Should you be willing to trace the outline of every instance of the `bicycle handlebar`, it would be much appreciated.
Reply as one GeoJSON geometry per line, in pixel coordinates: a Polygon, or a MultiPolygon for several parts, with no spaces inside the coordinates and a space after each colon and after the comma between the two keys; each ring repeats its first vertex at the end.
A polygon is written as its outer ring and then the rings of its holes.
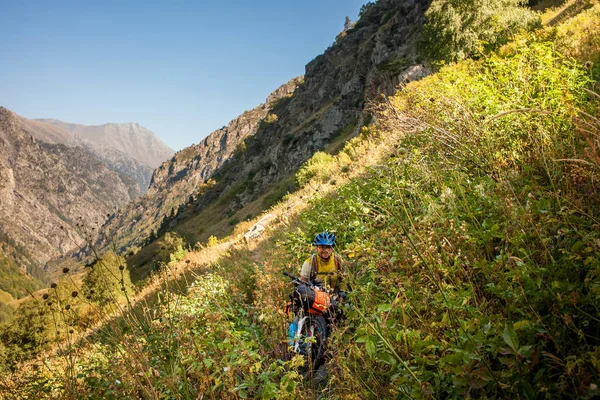
{"type": "Polygon", "coordinates": [[[300,278],[290,273],[284,271],[283,274],[283,275],[293,279],[295,280],[300,278]]]}
{"type": "Polygon", "coordinates": [[[293,283],[300,285],[306,285],[310,287],[314,287],[313,286],[311,283],[303,281],[301,278],[290,273],[284,271],[283,274],[285,276],[291,278],[293,283]]]}
{"type": "Polygon", "coordinates": [[[324,289],[318,286],[314,283],[312,282],[308,282],[303,280],[299,277],[292,274],[284,271],[283,274],[285,276],[291,278],[293,283],[299,285],[305,285],[309,287],[314,290],[317,290],[324,291],[324,289]]]}

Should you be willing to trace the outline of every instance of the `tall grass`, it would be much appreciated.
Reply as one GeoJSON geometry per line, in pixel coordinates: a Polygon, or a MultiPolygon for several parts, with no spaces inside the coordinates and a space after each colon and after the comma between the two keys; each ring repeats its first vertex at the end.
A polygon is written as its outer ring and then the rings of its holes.
{"type": "MultiPolygon", "coordinates": [[[[547,37],[563,44],[564,34],[558,31],[549,36],[540,34],[478,62],[468,61],[441,69],[438,74],[407,86],[378,107],[377,126],[367,127],[335,157],[326,157],[327,174],[319,176],[320,163],[307,164],[301,175],[304,187],[271,210],[278,217],[261,239],[243,244],[239,230],[228,240],[219,241],[164,266],[150,286],[125,305],[118,315],[107,313],[95,335],[61,343],[60,357],[51,358],[0,381],[2,391],[16,398],[349,398],[591,398],[597,395],[600,369],[600,286],[597,282],[600,275],[600,188],[598,184],[598,99],[593,90],[598,78],[594,69],[565,56],[547,37]],[[290,288],[281,277],[281,271],[296,272],[311,250],[310,237],[322,230],[335,231],[350,272],[343,278],[351,294],[345,306],[346,321],[331,333],[327,386],[317,387],[297,373],[300,359],[288,353],[284,335],[288,317],[282,310],[290,288]]],[[[56,306],[57,318],[69,321],[64,305],[56,306]]]]}

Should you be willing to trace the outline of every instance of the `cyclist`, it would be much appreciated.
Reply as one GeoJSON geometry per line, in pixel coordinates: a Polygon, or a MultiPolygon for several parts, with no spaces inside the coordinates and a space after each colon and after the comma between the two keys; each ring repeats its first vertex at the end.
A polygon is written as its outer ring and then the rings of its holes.
{"type": "Polygon", "coordinates": [[[345,266],[340,256],[334,250],[336,239],[335,235],[329,232],[325,231],[315,235],[313,244],[316,248],[316,253],[313,254],[303,263],[300,274],[300,278],[305,282],[316,281],[326,289],[332,289],[335,293],[341,290],[341,284],[342,276],[345,272],[345,266]]]}

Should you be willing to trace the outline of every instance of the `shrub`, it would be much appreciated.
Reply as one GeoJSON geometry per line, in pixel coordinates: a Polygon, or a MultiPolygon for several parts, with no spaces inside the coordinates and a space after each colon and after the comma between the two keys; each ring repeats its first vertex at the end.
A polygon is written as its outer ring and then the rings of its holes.
{"type": "Polygon", "coordinates": [[[124,258],[108,251],[101,259],[97,260],[94,264],[90,265],[91,269],[85,277],[83,281],[84,294],[90,297],[90,300],[102,305],[117,301],[130,293],[131,289],[131,283],[129,271],[124,258]]]}
{"type": "Polygon", "coordinates": [[[208,247],[213,247],[217,245],[219,243],[217,237],[213,235],[212,234],[209,238],[207,243],[208,247]]]}
{"type": "Polygon", "coordinates": [[[472,57],[477,57],[506,43],[517,34],[525,30],[540,26],[539,16],[532,11],[524,8],[522,0],[434,0],[426,13],[427,21],[424,27],[422,49],[426,58],[434,62],[453,62],[472,57]]]}
{"type": "Polygon", "coordinates": [[[316,152],[299,170],[296,175],[296,182],[299,187],[302,187],[308,183],[311,179],[316,178],[319,182],[324,182],[329,179],[330,175],[331,169],[335,164],[335,158],[329,154],[322,152],[316,152]]]}
{"type": "Polygon", "coordinates": [[[158,242],[159,247],[160,249],[158,253],[158,259],[164,262],[177,261],[183,258],[188,251],[183,249],[187,248],[187,242],[182,236],[177,233],[173,232],[167,232],[158,242]]]}

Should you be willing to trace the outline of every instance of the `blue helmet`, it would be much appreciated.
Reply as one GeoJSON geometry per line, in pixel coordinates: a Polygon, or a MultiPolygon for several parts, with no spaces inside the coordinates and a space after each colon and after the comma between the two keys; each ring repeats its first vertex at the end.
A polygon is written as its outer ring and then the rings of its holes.
{"type": "Polygon", "coordinates": [[[318,233],[315,237],[313,244],[315,245],[330,246],[335,246],[336,239],[335,235],[329,232],[325,231],[325,232],[318,233]]]}

